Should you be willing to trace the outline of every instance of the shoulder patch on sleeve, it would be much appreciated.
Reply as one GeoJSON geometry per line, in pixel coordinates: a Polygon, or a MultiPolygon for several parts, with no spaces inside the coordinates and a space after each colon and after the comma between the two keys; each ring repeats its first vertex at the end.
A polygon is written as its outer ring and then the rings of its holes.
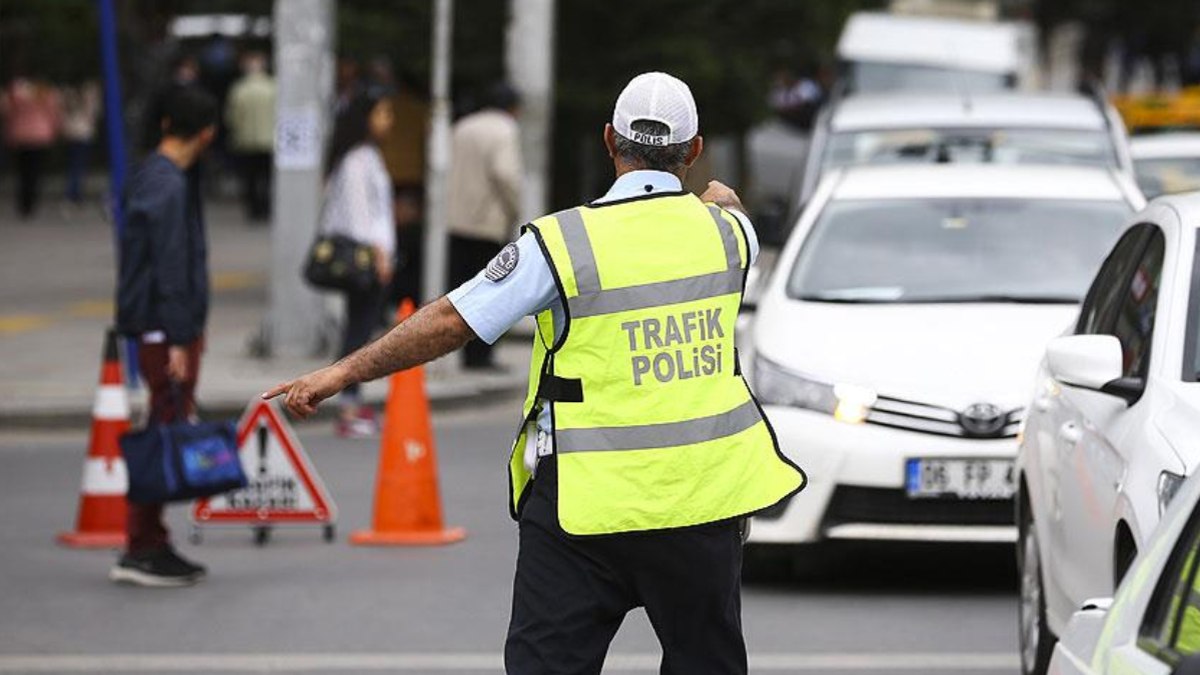
{"type": "Polygon", "coordinates": [[[490,261],[485,270],[485,277],[490,281],[494,283],[498,283],[507,277],[516,267],[519,261],[519,249],[515,243],[509,243],[490,261]]]}

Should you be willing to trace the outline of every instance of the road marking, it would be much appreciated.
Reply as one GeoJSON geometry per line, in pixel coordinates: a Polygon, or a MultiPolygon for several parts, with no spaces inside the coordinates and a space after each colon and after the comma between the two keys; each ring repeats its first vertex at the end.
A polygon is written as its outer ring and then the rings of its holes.
{"type": "Polygon", "coordinates": [[[242,290],[264,286],[265,280],[263,273],[248,271],[223,271],[214,273],[211,278],[213,292],[224,292],[242,290]]]}
{"type": "Polygon", "coordinates": [[[114,313],[114,304],[112,300],[85,300],[72,303],[68,306],[67,311],[71,316],[85,318],[111,318],[114,313]]]}
{"type": "MultiPolygon", "coordinates": [[[[386,653],[296,654],[289,653],[189,654],[0,655],[0,672],[228,672],[232,671],[279,672],[393,671],[410,672],[442,672],[461,671],[500,672],[504,667],[500,654],[480,653],[386,653]]],[[[796,672],[867,671],[957,672],[1012,670],[1019,666],[1018,656],[1008,653],[775,653],[750,655],[750,671],[796,672]]],[[[606,658],[605,672],[657,672],[660,658],[657,654],[613,653],[606,658]]]]}
{"type": "MultiPolygon", "coordinates": [[[[24,333],[44,328],[67,318],[102,318],[107,319],[113,317],[114,307],[112,299],[88,299],[69,303],[61,308],[40,313],[18,314],[0,314],[0,335],[24,333]]],[[[211,285],[213,293],[220,293],[259,288],[265,286],[265,277],[262,273],[251,271],[221,271],[211,275],[211,285]]]]}
{"type": "Polygon", "coordinates": [[[40,314],[9,314],[7,315],[0,315],[0,334],[12,334],[31,331],[36,329],[41,328],[50,323],[50,317],[40,314]]]}

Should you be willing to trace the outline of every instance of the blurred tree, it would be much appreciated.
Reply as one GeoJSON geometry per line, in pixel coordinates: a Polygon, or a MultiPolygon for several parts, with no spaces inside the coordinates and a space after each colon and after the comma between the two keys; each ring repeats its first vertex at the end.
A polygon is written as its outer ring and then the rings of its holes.
{"type": "Polygon", "coordinates": [[[652,3],[624,0],[597,3],[584,0],[560,0],[558,24],[558,52],[556,56],[557,107],[555,125],[553,204],[561,206],[596,195],[587,194],[595,188],[580,176],[594,175],[604,185],[611,170],[601,146],[600,131],[609,118],[616,95],[632,76],[647,70],[665,70],[689,83],[700,111],[702,133],[711,136],[744,131],[767,115],[766,96],[782,44],[795,60],[790,65],[799,70],[815,70],[820,64],[833,65],[833,49],[846,17],[855,10],[881,7],[882,0],[807,0],[803,2],[782,2],[775,0],[656,0],[652,3]]]}
{"type": "Polygon", "coordinates": [[[17,74],[33,75],[55,82],[72,81],[82,78],[99,76],[97,20],[93,0],[59,0],[55,2],[37,2],[33,0],[0,0],[0,77],[5,81],[17,74]]]}

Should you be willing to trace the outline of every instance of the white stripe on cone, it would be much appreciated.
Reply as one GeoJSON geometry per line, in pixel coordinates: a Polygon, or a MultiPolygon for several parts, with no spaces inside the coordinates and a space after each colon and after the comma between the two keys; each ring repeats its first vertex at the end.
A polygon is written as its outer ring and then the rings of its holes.
{"type": "Polygon", "coordinates": [[[130,416],[130,407],[128,398],[125,388],[121,385],[113,385],[105,384],[99,386],[95,398],[93,410],[93,418],[97,420],[114,421],[127,421],[130,416]]]}
{"type": "Polygon", "coordinates": [[[128,478],[125,462],[119,458],[86,458],[84,465],[81,493],[85,495],[92,496],[123,496],[127,493],[128,478]]]}

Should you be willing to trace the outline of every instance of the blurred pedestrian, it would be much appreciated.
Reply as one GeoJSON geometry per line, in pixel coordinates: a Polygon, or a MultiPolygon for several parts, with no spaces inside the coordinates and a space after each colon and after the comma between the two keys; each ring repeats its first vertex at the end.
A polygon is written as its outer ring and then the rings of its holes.
{"type": "MultiPolygon", "coordinates": [[[[149,391],[149,423],[166,424],[184,419],[195,413],[194,394],[199,372],[209,305],[209,283],[206,236],[197,164],[215,138],[218,107],[213,97],[197,87],[177,87],[163,100],[162,138],[155,152],[149,155],[131,176],[121,201],[126,220],[120,244],[117,298],[117,325],[122,334],[139,341],[139,369],[149,391]]],[[[207,573],[204,567],[182,558],[172,547],[163,518],[164,504],[128,503],[127,550],[110,573],[110,580],[148,586],[176,586],[194,583],[207,573]]]]}
{"type": "Polygon", "coordinates": [[[394,216],[396,227],[396,241],[392,282],[386,295],[393,305],[407,298],[417,302],[421,297],[420,291],[423,236],[424,157],[428,111],[428,106],[416,96],[410,83],[398,81],[389,57],[378,55],[368,62],[362,88],[387,91],[394,119],[391,129],[377,143],[392,182],[394,216]]]}
{"type": "Polygon", "coordinates": [[[815,76],[815,71],[807,68],[802,71],[787,63],[778,63],[775,69],[769,94],[769,103],[773,112],[783,121],[799,130],[807,131],[811,129],[816,115],[824,99],[824,93],[815,76]]]}
{"type": "Polygon", "coordinates": [[[536,314],[538,326],[522,426],[509,461],[510,511],[520,524],[511,618],[504,656],[507,673],[600,673],[610,643],[630,609],[644,607],[663,649],[661,674],[746,674],[747,658],[740,620],[742,544],[747,516],[785,500],[804,487],[804,475],[782,455],[769,426],[741,375],[733,340],[745,274],[759,251],[754,231],[735,192],[714,181],[699,199],[682,189],[682,180],[703,149],[695,103],[687,84],[660,72],[635,77],[621,94],[602,136],[618,175],[609,192],[597,201],[535,220],[472,280],[424,308],[375,342],[332,365],[271,389],[264,397],[283,396],[290,412],[305,417],[344,387],[428,362],[475,340],[493,341],[526,315],[536,314]]]}
{"type": "Polygon", "coordinates": [[[407,298],[417,303],[423,297],[421,290],[423,262],[423,189],[409,185],[393,185],[393,208],[396,227],[396,248],[393,278],[391,286],[390,299],[392,303],[397,305],[407,298]]]}
{"type": "Polygon", "coordinates": [[[337,63],[335,85],[334,113],[335,117],[347,110],[352,100],[361,90],[360,67],[358,61],[348,56],[339,56],[337,63]]]}
{"type": "MultiPolygon", "coordinates": [[[[468,281],[497,254],[514,233],[520,213],[522,167],[516,114],[519,104],[518,94],[507,84],[499,83],[492,87],[484,108],[460,119],[453,127],[451,168],[448,183],[447,221],[449,234],[449,282],[452,287],[468,281]]],[[[490,345],[480,340],[468,344],[464,350],[464,367],[473,370],[497,370],[490,345]]]]}
{"type": "Polygon", "coordinates": [[[266,220],[270,215],[272,155],[274,142],[276,86],[274,79],[267,71],[266,56],[259,52],[250,52],[243,57],[243,76],[233,85],[226,104],[225,117],[231,138],[231,147],[240,166],[243,182],[243,194],[247,215],[254,221],[266,220]]]}
{"type": "Polygon", "coordinates": [[[17,173],[16,208],[21,219],[28,219],[35,214],[41,192],[41,180],[45,163],[50,150],[57,139],[61,122],[60,100],[56,91],[44,81],[19,76],[12,79],[0,94],[0,115],[4,121],[4,140],[15,162],[17,173]]]}
{"type": "MultiPolygon", "coordinates": [[[[391,184],[378,144],[393,126],[393,113],[387,90],[369,89],[356,95],[336,120],[326,167],[327,183],[319,227],[324,234],[340,234],[373,247],[378,283],[366,291],[345,291],[346,313],[340,354],[344,356],[364,346],[378,325],[387,288],[391,280],[396,237],[391,184]]],[[[358,438],[374,435],[378,429],[374,411],[363,403],[359,385],[351,384],[342,392],[341,409],[335,430],[341,437],[358,438]]]]}
{"type": "Polygon", "coordinates": [[[101,104],[99,83],[91,78],[61,88],[61,94],[63,114],[62,134],[65,145],[67,164],[67,176],[66,195],[68,200],[77,205],[83,202],[84,194],[84,186],[90,155],[95,141],[101,104]]]}

